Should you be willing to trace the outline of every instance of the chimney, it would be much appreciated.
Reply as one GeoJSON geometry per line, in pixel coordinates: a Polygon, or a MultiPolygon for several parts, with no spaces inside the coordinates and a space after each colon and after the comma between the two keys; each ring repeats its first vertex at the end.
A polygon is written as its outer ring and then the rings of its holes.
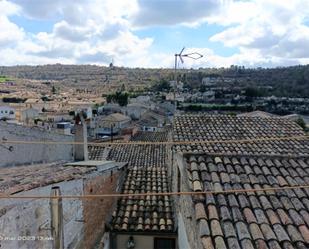
{"type": "Polygon", "coordinates": [[[77,161],[87,161],[88,159],[88,154],[87,135],[87,126],[86,124],[82,113],[79,113],[77,117],[76,116],[75,131],[75,142],[79,143],[83,143],[81,144],[75,144],[74,153],[74,159],[77,161]]]}

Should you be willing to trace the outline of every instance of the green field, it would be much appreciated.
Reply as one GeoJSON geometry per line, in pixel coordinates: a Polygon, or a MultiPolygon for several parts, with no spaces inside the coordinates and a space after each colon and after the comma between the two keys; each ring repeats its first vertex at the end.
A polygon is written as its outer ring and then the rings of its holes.
{"type": "Polygon", "coordinates": [[[8,77],[3,75],[0,75],[0,83],[2,83],[12,80],[8,77]]]}

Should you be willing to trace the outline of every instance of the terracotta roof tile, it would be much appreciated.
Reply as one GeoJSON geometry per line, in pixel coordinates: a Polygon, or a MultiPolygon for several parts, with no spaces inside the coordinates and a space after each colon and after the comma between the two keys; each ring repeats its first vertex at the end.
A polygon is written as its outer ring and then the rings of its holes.
{"type": "MultiPolygon", "coordinates": [[[[178,115],[174,120],[173,136],[175,141],[180,141],[189,140],[198,142],[194,145],[179,145],[174,149],[184,152],[192,152],[194,151],[210,153],[238,154],[243,155],[253,154],[258,155],[264,154],[273,155],[291,154],[308,155],[309,144],[308,140],[301,140],[267,141],[259,141],[248,143],[238,143],[228,142],[220,144],[198,144],[199,141],[214,140],[228,140],[276,137],[284,137],[300,136],[304,135],[302,129],[293,122],[284,119],[276,118],[244,117],[233,117],[229,115],[178,115]]],[[[278,165],[270,160],[261,163],[269,168],[278,165]]],[[[250,165],[254,165],[253,161],[249,162],[250,165]]],[[[292,160],[291,164],[296,165],[292,160]]],[[[221,160],[219,156],[217,160],[221,160]]],[[[245,168],[248,170],[251,168],[245,168]]]]}
{"type": "Polygon", "coordinates": [[[210,237],[202,237],[201,240],[202,245],[203,249],[214,249],[213,242],[212,243],[212,238],[210,237]]]}
{"type": "Polygon", "coordinates": [[[266,249],[270,248],[268,247],[266,242],[264,240],[260,239],[256,240],[254,243],[256,247],[256,248],[261,249],[266,249]]]}
{"type": "Polygon", "coordinates": [[[240,244],[239,246],[239,241],[235,238],[227,238],[227,244],[229,249],[241,249],[240,244]]]}
{"type": "Polygon", "coordinates": [[[230,221],[226,221],[224,222],[223,223],[223,228],[224,234],[226,238],[232,237],[236,237],[236,231],[234,227],[232,222],[230,221]]]}
{"type": "Polygon", "coordinates": [[[207,218],[204,206],[202,203],[199,203],[195,204],[195,210],[196,218],[197,220],[202,219],[207,219],[207,218]]]}
{"type": "Polygon", "coordinates": [[[212,236],[223,236],[223,232],[222,231],[221,226],[218,220],[211,220],[210,223],[210,229],[212,236]]]}
{"type": "Polygon", "coordinates": [[[182,141],[185,136],[187,140],[197,141],[194,145],[176,145],[174,150],[183,152],[188,165],[187,169],[189,186],[193,186],[194,179],[200,183],[202,191],[211,190],[256,189],[261,191],[242,193],[211,194],[205,196],[205,201],[192,198],[204,206],[209,219],[210,237],[207,237],[212,246],[220,246],[229,248],[242,249],[252,248],[256,249],[309,248],[309,189],[292,189],[276,191],[272,190],[263,191],[264,188],[291,186],[303,184],[309,184],[309,141],[292,139],[279,141],[253,141],[246,143],[240,143],[230,142],[199,145],[199,141],[247,139],[277,137],[287,137],[305,135],[296,124],[279,119],[243,118],[231,117],[224,115],[213,116],[209,115],[181,115],[174,120],[174,141],[182,141]],[[189,166],[194,162],[194,167],[189,166]]]}
{"type": "Polygon", "coordinates": [[[30,190],[38,187],[42,187],[50,184],[65,181],[82,178],[83,176],[96,170],[96,167],[88,167],[68,166],[64,166],[65,162],[54,162],[56,163],[40,164],[30,165],[11,167],[0,168],[0,173],[1,177],[0,184],[0,194],[15,194],[19,192],[30,190]]]}
{"type": "Polygon", "coordinates": [[[205,236],[209,236],[210,234],[209,224],[208,224],[207,220],[203,219],[199,220],[198,224],[199,236],[201,237],[205,236]]]}
{"type": "MultiPolygon", "coordinates": [[[[236,232],[238,242],[241,248],[282,248],[283,246],[297,248],[297,242],[301,246],[307,244],[306,235],[308,238],[308,223],[309,214],[308,209],[309,202],[307,196],[303,191],[299,192],[293,190],[283,191],[259,191],[255,193],[219,194],[206,195],[206,199],[205,203],[200,202],[199,207],[202,208],[201,204],[205,206],[210,221],[209,226],[211,236],[215,238],[223,236],[226,245],[229,249],[228,239],[234,238],[236,232]],[[299,239],[303,237],[303,241],[299,239]]],[[[242,188],[246,189],[279,186],[277,179],[284,179],[289,187],[292,182],[291,179],[286,180],[290,175],[282,176],[282,170],[275,170],[269,171],[264,169],[260,171],[256,170],[252,171],[250,179],[255,179],[253,174],[259,173],[257,180],[263,179],[263,185],[253,184],[253,180],[249,183],[242,175],[245,174],[236,175],[223,170],[231,179],[231,183],[226,183],[223,185],[224,189],[237,189],[242,188]],[[277,178],[273,176],[273,172],[278,172],[277,178]]],[[[205,155],[203,161],[200,155],[196,166],[199,170],[199,164],[203,162],[207,165],[212,165],[202,172],[211,176],[210,178],[204,177],[204,189],[214,189],[215,183],[222,183],[222,179],[217,170],[219,168],[215,161],[214,157],[205,155]]],[[[262,156],[257,159],[260,165],[272,165],[271,167],[283,166],[287,169],[294,166],[290,165],[290,160],[278,157],[269,157],[265,158],[262,156]]],[[[245,169],[247,162],[251,162],[250,157],[244,160],[243,157],[239,158],[232,156],[230,161],[236,172],[242,172],[241,168],[245,169]]],[[[216,160],[224,168],[230,167],[230,163],[226,166],[226,156],[219,161],[217,155],[216,160]]],[[[294,159],[293,162],[298,163],[299,160],[294,159]]],[[[289,174],[294,171],[287,171],[289,174]]],[[[301,167],[305,167],[304,163],[301,167]]]]}
{"type": "MultiPolygon", "coordinates": [[[[110,149],[108,158],[129,163],[129,169],[122,188],[123,193],[154,193],[169,192],[166,159],[166,145],[132,145],[126,146],[122,145],[118,145],[110,149]]],[[[111,222],[111,227],[113,231],[117,231],[151,233],[158,231],[163,232],[174,232],[175,227],[173,215],[172,201],[170,196],[153,196],[147,195],[136,198],[120,198],[117,204],[117,208],[111,222]],[[119,219],[122,226],[119,228],[119,219]]],[[[134,137],[134,140],[151,141],[156,140],[156,134],[144,133],[134,137]]],[[[200,216],[198,219],[207,218],[203,213],[204,206],[196,205],[197,211],[200,216]]],[[[163,140],[167,139],[163,134],[159,134],[158,140],[163,140]]],[[[202,184],[198,181],[194,181],[200,184],[202,184]]]]}

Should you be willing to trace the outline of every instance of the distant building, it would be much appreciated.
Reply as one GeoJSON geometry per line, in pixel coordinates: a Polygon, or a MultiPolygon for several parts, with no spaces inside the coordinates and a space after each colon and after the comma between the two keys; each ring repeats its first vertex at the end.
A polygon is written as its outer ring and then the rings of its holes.
{"type": "Polygon", "coordinates": [[[141,119],[137,122],[137,126],[139,126],[141,131],[160,131],[163,127],[167,120],[167,118],[163,115],[160,114],[153,111],[147,111],[146,113],[142,115],[141,119]]]}
{"type": "Polygon", "coordinates": [[[16,110],[16,118],[19,122],[27,124],[34,124],[34,120],[39,117],[39,110],[34,108],[26,108],[22,109],[16,110]]]}
{"type": "Polygon", "coordinates": [[[120,132],[120,130],[124,129],[129,127],[131,120],[131,118],[127,116],[120,113],[114,113],[107,116],[98,116],[95,121],[95,133],[97,136],[100,135],[107,135],[116,134],[120,132]]]}
{"type": "Polygon", "coordinates": [[[142,115],[146,112],[148,108],[144,105],[139,103],[131,103],[133,104],[129,104],[124,108],[123,112],[124,111],[126,115],[131,117],[131,118],[136,120],[141,118],[142,115]]]}
{"type": "Polygon", "coordinates": [[[16,117],[15,109],[9,106],[0,106],[0,120],[6,119],[10,120],[14,120],[16,117]]]}
{"type": "Polygon", "coordinates": [[[71,133],[71,123],[69,122],[58,122],[56,128],[57,126],[57,131],[62,134],[66,135],[70,135],[71,133]]]}
{"type": "Polygon", "coordinates": [[[150,101],[150,96],[144,95],[146,96],[142,95],[140,96],[139,96],[135,98],[131,98],[130,101],[132,103],[149,103],[150,101]]]}
{"type": "Polygon", "coordinates": [[[98,108],[98,112],[100,113],[109,114],[114,113],[121,112],[121,106],[120,108],[119,104],[109,103],[105,105],[98,108]]]}
{"type": "Polygon", "coordinates": [[[218,81],[218,77],[204,77],[202,80],[202,85],[209,86],[214,86],[218,81]]]}

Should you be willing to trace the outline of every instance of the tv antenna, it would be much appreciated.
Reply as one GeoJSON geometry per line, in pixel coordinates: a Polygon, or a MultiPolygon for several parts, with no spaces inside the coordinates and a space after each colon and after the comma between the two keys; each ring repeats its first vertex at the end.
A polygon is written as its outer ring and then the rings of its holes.
{"type": "Polygon", "coordinates": [[[182,64],[184,63],[184,59],[182,58],[186,57],[195,60],[201,59],[203,56],[203,55],[197,52],[195,52],[184,54],[183,53],[185,49],[185,47],[184,46],[178,55],[176,52],[175,56],[174,81],[175,81],[174,92],[174,105],[175,111],[174,109],[175,113],[177,108],[176,94],[176,90],[178,85],[177,68],[178,64],[178,60],[176,59],[180,58],[179,59],[182,64]]]}

